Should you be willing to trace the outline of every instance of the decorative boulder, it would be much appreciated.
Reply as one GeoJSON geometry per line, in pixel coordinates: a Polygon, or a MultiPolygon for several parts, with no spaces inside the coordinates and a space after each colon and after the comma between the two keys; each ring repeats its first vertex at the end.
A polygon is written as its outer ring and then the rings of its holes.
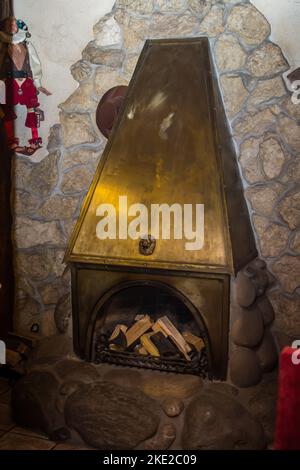
{"type": "Polygon", "coordinates": [[[206,391],[204,387],[204,391],[196,396],[188,406],[186,410],[184,427],[182,437],[182,445],[183,449],[199,450],[201,449],[218,450],[233,450],[237,449],[244,450],[259,450],[264,448],[266,442],[263,429],[259,422],[238,402],[227,394],[219,393],[210,388],[206,391]]]}
{"type": "Polygon", "coordinates": [[[159,408],[156,402],[139,391],[107,382],[95,382],[95,383],[81,385],[67,400],[65,406],[65,416],[68,426],[75,429],[86,443],[91,446],[100,449],[121,450],[132,449],[155,434],[159,425],[159,408]]]}
{"type": "Polygon", "coordinates": [[[259,383],[262,377],[262,371],[255,351],[249,349],[240,347],[235,350],[230,359],[230,374],[232,382],[238,387],[242,387],[241,388],[253,386],[259,383]]]}

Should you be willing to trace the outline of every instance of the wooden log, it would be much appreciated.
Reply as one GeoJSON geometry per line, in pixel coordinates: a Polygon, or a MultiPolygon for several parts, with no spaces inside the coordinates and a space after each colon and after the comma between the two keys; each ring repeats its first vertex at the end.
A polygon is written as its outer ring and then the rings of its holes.
{"type": "Polygon", "coordinates": [[[187,361],[191,361],[191,359],[188,355],[189,352],[191,352],[191,347],[187,343],[181,334],[175,326],[167,316],[162,316],[164,317],[159,318],[152,328],[155,331],[159,331],[163,330],[174,343],[186,359],[187,361]]]}
{"type": "Polygon", "coordinates": [[[117,324],[114,329],[109,339],[109,341],[113,341],[115,339],[119,336],[120,332],[123,332],[125,334],[128,328],[126,325],[122,324],[117,324]]]}
{"type": "Polygon", "coordinates": [[[195,335],[190,332],[187,331],[182,333],[182,335],[188,344],[197,352],[201,352],[202,349],[205,348],[205,344],[202,338],[195,335]]]}
{"type": "Polygon", "coordinates": [[[167,337],[161,332],[159,331],[151,335],[151,340],[158,350],[160,354],[160,356],[170,357],[175,356],[178,354],[178,350],[175,344],[167,337]]]}
{"type": "Polygon", "coordinates": [[[129,347],[131,345],[145,333],[152,327],[153,323],[148,315],[145,315],[143,318],[138,321],[131,327],[126,331],[127,346],[129,347]]]}
{"type": "Polygon", "coordinates": [[[151,340],[151,336],[152,336],[156,333],[154,332],[149,332],[151,333],[147,333],[141,336],[140,340],[142,345],[144,348],[151,356],[156,357],[160,357],[160,353],[157,347],[155,346],[151,340]]]}

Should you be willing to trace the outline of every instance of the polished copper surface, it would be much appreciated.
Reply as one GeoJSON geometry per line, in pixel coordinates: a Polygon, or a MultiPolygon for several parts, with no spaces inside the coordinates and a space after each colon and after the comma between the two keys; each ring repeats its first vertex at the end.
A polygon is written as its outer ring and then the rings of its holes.
{"type": "Polygon", "coordinates": [[[179,269],[202,271],[233,272],[256,255],[256,251],[233,148],[211,62],[209,44],[205,37],[187,40],[159,40],[147,41],[140,58],[119,116],[109,139],[70,242],[66,260],[103,264],[108,263],[129,266],[145,266],[158,268],[179,269]],[[201,250],[189,251],[185,249],[185,239],[156,240],[156,246],[151,256],[146,257],[139,251],[139,240],[99,240],[96,235],[96,226],[99,219],[96,215],[96,210],[100,203],[112,203],[118,210],[118,202],[121,195],[128,196],[128,204],[143,203],[150,209],[150,204],[205,204],[204,246],[201,250]]]}

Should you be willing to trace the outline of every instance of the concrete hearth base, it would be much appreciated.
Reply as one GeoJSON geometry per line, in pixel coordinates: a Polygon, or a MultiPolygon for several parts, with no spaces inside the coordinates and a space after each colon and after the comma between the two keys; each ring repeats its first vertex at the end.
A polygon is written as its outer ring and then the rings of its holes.
{"type": "Polygon", "coordinates": [[[71,343],[67,341],[64,335],[47,338],[41,342],[25,365],[27,373],[16,384],[12,392],[12,402],[13,416],[17,424],[47,433],[54,441],[106,450],[125,449],[262,449],[272,442],[274,424],[276,393],[276,374],[266,374],[260,385],[246,389],[239,389],[227,383],[203,381],[196,376],[171,374],[146,370],[120,367],[102,364],[97,366],[79,360],[73,355],[71,343]]]}

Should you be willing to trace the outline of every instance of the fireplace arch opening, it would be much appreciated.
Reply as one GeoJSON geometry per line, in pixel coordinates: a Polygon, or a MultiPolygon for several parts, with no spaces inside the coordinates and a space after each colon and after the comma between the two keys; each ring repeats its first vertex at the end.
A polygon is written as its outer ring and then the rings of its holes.
{"type": "Polygon", "coordinates": [[[100,298],[95,307],[92,314],[88,334],[90,338],[91,352],[91,360],[98,363],[105,362],[120,365],[159,370],[164,371],[199,375],[205,378],[210,376],[210,350],[209,335],[201,314],[195,306],[180,292],[166,284],[160,282],[140,280],[136,282],[127,282],[117,285],[100,298]]]}

